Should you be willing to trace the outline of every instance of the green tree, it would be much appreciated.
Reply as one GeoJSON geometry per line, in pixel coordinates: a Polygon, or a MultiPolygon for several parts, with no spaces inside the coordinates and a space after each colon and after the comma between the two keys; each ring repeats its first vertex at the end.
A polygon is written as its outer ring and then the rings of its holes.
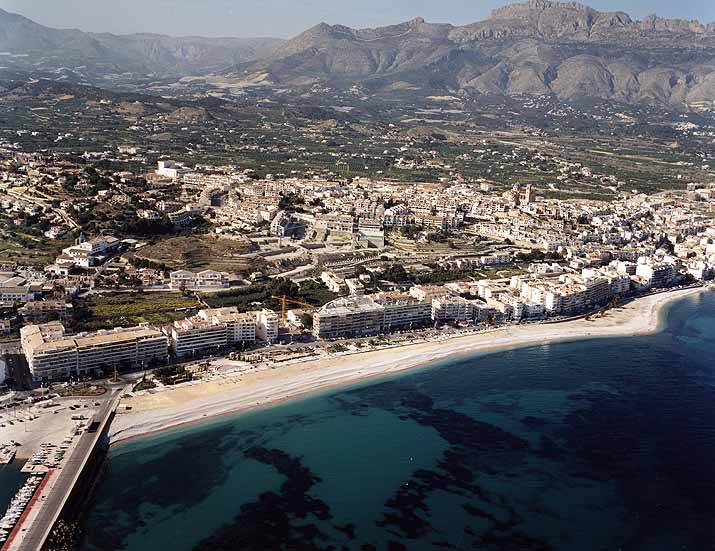
{"type": "Polygon", "coordinates": [[[269,282],[267,286],[269,291],[272,296],[284,296],[295,298],[299,297],[300,288],[297,284],[286,278],[275,278],[269,282]]]}

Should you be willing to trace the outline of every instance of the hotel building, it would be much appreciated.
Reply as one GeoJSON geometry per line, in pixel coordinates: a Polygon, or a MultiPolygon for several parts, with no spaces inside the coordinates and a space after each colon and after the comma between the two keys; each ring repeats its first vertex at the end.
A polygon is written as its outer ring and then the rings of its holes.
{"type": "Polygon", "coordinates": [[[58,322],[53,322],[43,325],[29,325],[21,328],[21,344],[34,381],[67,379],[71,376],[89,375],[99,369],[106,371],[123,365],[139,366],[154,361],[165,361],[168,356],[168,343],[166,337],[159,331],[148,327],[120,328],[88,334],[66,336],[64,326],[58,322]]]}
{"type": "Polygon", "coordinates": [[[226,334],[228,344],[245,343],[253,344],[256,342],[257,316],[252,313],[240,313],[236,307],[228,307],[224,308],[210,309],[200,311],[198,315],[203,320],[225,325],[227,330],[226,334]]]}
{"type": "Polygon", "coordinates": [[[382,332],[384,317],[384,308],[367,297],[363,296],[351,296],[337,299],[325,305],[313,314],[313,333],[317,338],[328,339],[347,337],[360,337],[376,335],[382,332]]]}
{"type": "Polygon", "coordinates": [[[225,324],[215,323],[198,319],[184,319],[186,320],[176,321],[171,328],[170,334],[172,351],[177,358],[184,358],[192,356],[198,352],[210,350],[218,350],[227,346],[227,328],[225,324]]]}

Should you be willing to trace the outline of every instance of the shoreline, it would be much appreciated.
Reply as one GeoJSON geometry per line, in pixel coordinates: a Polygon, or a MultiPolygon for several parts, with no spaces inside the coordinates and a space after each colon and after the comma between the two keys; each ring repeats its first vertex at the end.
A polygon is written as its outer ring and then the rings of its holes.
{"type": "Polygon", "coordinates": [[[560,323],[513,326],[477,334],[451,337],[438,340],[297,363],[259,372],[229,375],[223,378],[150,393],[145,393],[122,400],[121,405],[132,407],[129,411],[119,410],[109,430],[110,446],[184,427],[218,420],[222,417],[276,405],[295,399],[400,373],[450,359],[497,352],[541,344],[597,338],[640,336],[662,331],[666,307],[677,300],[703,292],[705,288],[690,288],[660,293],[636,299],[624,306],[610,311],[602,318],[588,320],[582,319],[560,323]]]}

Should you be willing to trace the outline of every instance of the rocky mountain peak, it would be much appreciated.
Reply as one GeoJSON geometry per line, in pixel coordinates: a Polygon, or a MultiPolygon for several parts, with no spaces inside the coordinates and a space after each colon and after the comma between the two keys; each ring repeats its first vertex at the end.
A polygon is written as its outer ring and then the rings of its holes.
{"type": "Polygon", "coordinates": [[[583,14],[594,13],[596,10],[586,5],[575,2],[562,2],[546,0],[529,0],[528,2],[516,3],[511,4],[492,10],[490,19],[512,19],[527,16],[533,12],[556,11],[562,11],[577,12],[583,14]]]}
{"type": "Polygon", "coordinates": [[[405,22],[376,28],[358,28],[320,23],[289,41],[191,38],[144,35],[117,36],[46,28],[23,17],[0,10],[0,51],[12,53],[4,61],[13,70],[43,75],[58,69],[76,71],[69,77],[103,84],[111,74],[130,79],[144,75],[178,76],[218,72],[243,83],[303,88],[317,83],[351,87],[356,84],[386,95],[398,90],[511,96],[516,97],[550,95],[567,100],[594,98],[635,103],[657,103],[684,109],[712,109],[715,105],[715,25],[650,16],[638,22],[622,12],[602,12],[576,2],[531,0],[495,9],[489,19],[464,26],[427,23],[421,16],[405,22]]]}
{"type": "Polygon", "coordinates": [[[527,2],[512,4],[493,10],[490,19],[482,23],[482,26],[492,26],[498,29],[497,35],[508,35],[517,34],[522,36],[530,34],[540,37],[551,38],[572,35],[587,37],[594,31],[599,32],[615,29],[624,29],[633,25],[633,20],[624,12],[600,12],[586,5],[575,2],[561,2],[546,0],[531,0],[527,2]]]}
{"type": "Polygon", "coordinates": [[[711,33],[715,32],[715,24],[706,25],[694,20],[668,19],[659,17],[654,14],[647,17],[639,23],[640,29],[644,31],[682,33],[694,33],[698,34],[711,33]]]}

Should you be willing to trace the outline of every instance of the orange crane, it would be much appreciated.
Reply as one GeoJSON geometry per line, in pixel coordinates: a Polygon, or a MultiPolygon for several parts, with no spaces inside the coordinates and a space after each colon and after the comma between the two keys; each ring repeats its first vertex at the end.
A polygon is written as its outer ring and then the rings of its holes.
{"type": "Polygon", "coordinates": [[[298,305],[306,307],[312,310],[316,308],[313,305],[290,298],[284,295],[280,296],[273,296],[270,298],[280,301],[281,305],[281,314],[280,323],[281,327],[286,327],[286,316],[287,310],[286,305],[289,304],[298,305]]]}

